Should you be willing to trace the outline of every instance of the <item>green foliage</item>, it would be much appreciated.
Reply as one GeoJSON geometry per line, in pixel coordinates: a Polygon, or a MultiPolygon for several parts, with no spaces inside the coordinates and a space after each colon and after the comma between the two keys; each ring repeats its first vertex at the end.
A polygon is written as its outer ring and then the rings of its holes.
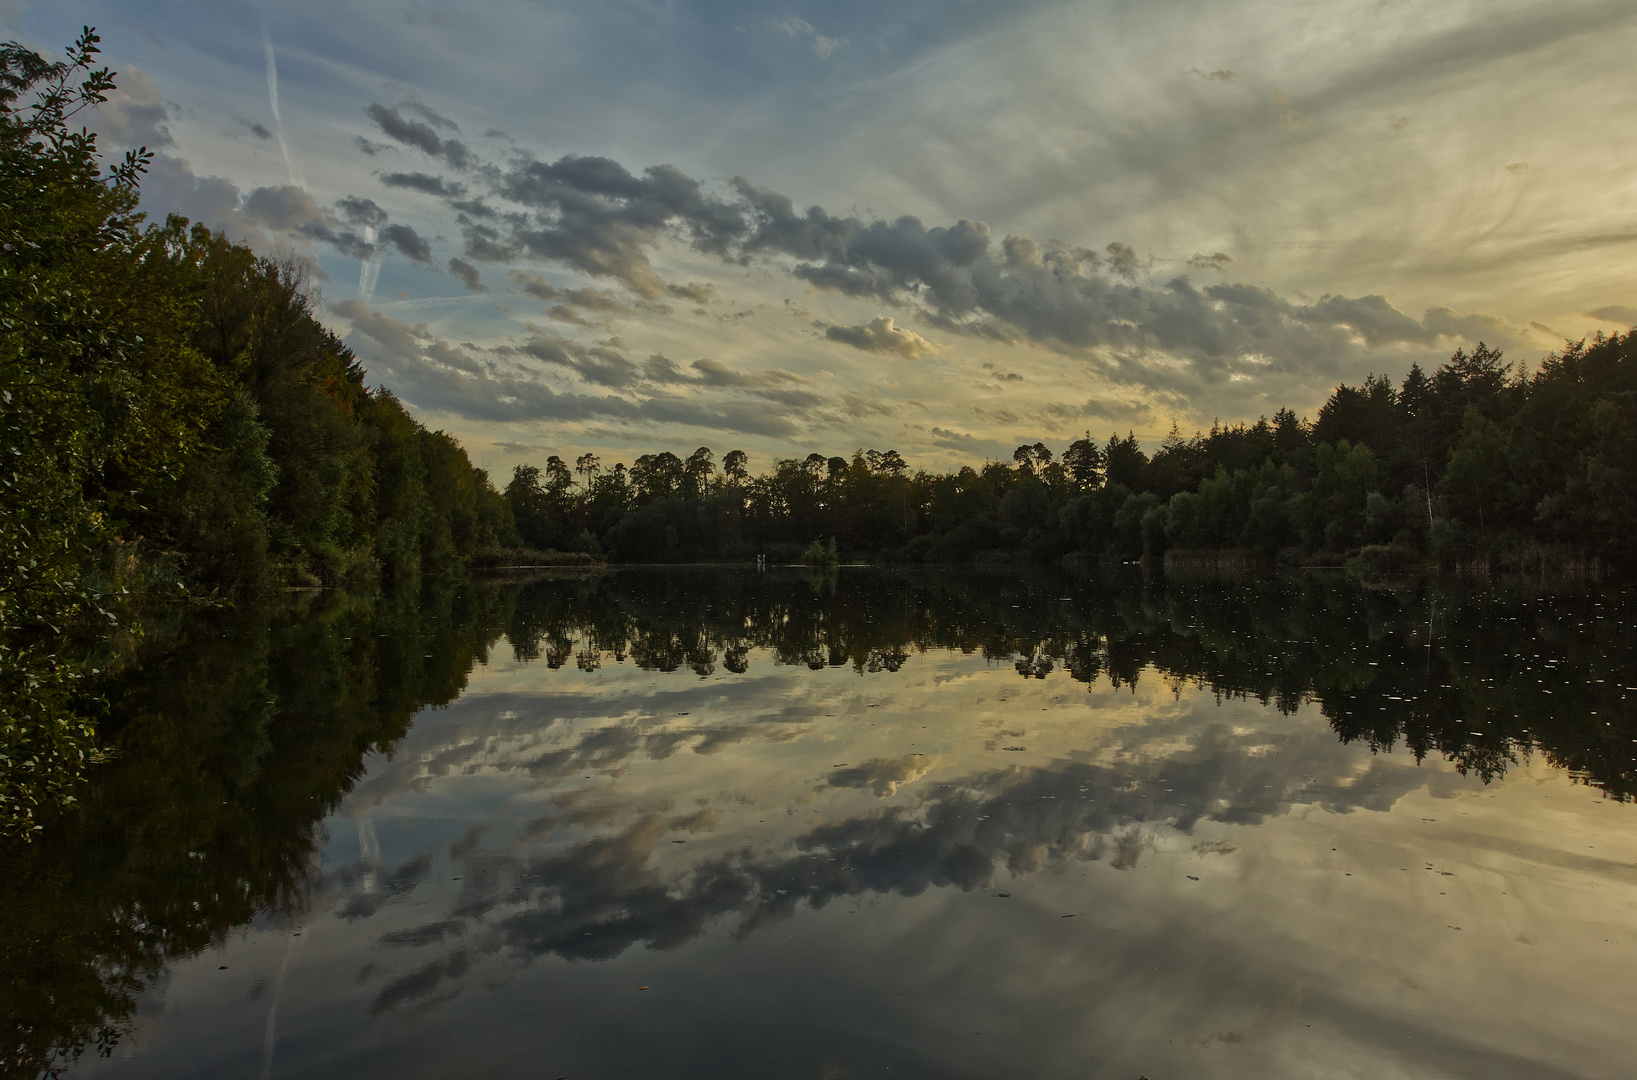
{"type": "Polygon", "coordinates": [[[1370,566],[1407,568],[1421,563],[1526,565],[1630,562],[1637,544],[1637,390],[1637,333],[1574,344],[1546,359],[1532,378],[1515,374],[1496,349],[1458,350],[1430,376],[1415,365],[1398,388],[1381,375],[1336,390],[1311,426],[1287,408],[1252,424],[1220,425],[1189,437],[1174,428],[1150,458],[1130,433],[1098,447],[1089,436],[1073,441],[1058,460],[1044,443],[1019,446],[1009,462],[993,461],[941,475],[914,471],[893,451],[781,459],[760,477],[749,474],[743,452],[725,454],[722,476],[710,469],[711,451],[648,454],[606,472],[593,454],[580,458],[578,481],[556,457],[545,471],[520,465],[505,497],[525,538],[538,547],[588,551],[591,537],[615,561],[656,562],[745,557],[768,550],[799,558],[812,535],[834,537],[842,553],[915,561],[952,562],[977,558],[1048,562],[1069,554],[1118,560],[1157,559],[1172,549],[1184,560],[1216,552],[1340,566],[1368,547],[1370,566]]]}
{"type": "Polygon", "coordinates": [[[1334,445],[1322,444],[1317,448],[1315,474],[1310,487],[1301,503],[1298,518],[1305,542],[1311,547],[1337,551],[1353,546],[1363,523],[1368,495],[1377,489],[1379,471],[1375,454],[1364,444],[1353,445],[1345,439],[1334,445]]]}
{"type": "Polygon", "coordinates": [[[0,534],[0,833],[33,831],[39,809],[71,797],[77,775],[95,759],[94,702],[79,691],[82,661],[92,641],[165,584],[167,591],[245,597],[272,586],[331,584],[373,575],[377,565],[398,576],[459,567],[479,549],[516,540],[504,502],[451,437],[424,429],[388,394],[366,390],[363,371],[344,344],[318,321],[301,264],[265,258],[177,217],[149,226],[137,211],[137,185],[151,155],[139,149],[105,172],[92,135],[69,124],[77,112],[101,104],[115,80],[95,65],[98,37],[87,28],[62,62],[51,63],[14,42],[0,45],[0,534]]]}
{"type": "Polygon", "coordinates": [[[112,538],[137,489],[176,466],[216,411],[217,388],[198,371],[197,356],[178,345],[177,304],[167,302],[161,287],[172,271],[163,235],[140,233],[134,184],[147,159],[136,153],[107,175],[100,168],[92,136],[68,129],[73,114],[101,102],[113,83],[106,69],[93,69],[99,39],[87,29],[61,62],[53,64],[11,42],[0,47],[0,336],[0,647],[0,832],[32,832],[40,807],[71,797],[73,778],[97,754],[78,695],[79,665],[65,653],[64,636],[84,621],[107,618],[107,598],[81,580],[96,551],[112,538]]]}
{"type": "Polygon", "coordinates": [[[269,572],[268,551],[269,519],[266,502],[280,471],[268,454],[270,435],[251,396],[240,391],[199,448],[186,463],[178,480],[158,491],[151,520],[162,528],[168,546],[188,553],[192,574],[234,593],[252,592],[265,583],[269,572]]]}
{"type": "Polygon", "coordinates": [[[800,561],[805,566],[815,568],[829,568],[839,565],[839,558],[835,538],[831,537],[827,543],[819,539],[814,539],[803,552],[800,561]]]}

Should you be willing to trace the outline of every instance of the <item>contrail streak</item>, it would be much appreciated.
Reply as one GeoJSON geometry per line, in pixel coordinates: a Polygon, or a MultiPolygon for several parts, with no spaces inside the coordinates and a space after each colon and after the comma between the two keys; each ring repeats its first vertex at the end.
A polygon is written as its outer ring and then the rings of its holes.
{"type": "MultiPolygon", "coordinates": [[[[360,275],[358,289],[361,299],[367,301],[371,299],[380,274],[381,266],[379,255],[373,255],[360,261],[360,275]]],[[[363,228],[363,237],[366,244],[373,245],[375,238],[375,227],[366,224],[363,228]]]]}
{"type": "Polygon", "coordinates": [[[287,971],[294,952],[300,943],[300,931],[292,931],[287,943],[287,949],[274,983],[271,1002],[265,1022],[264,1041],[261,1080],[268,1080],[271,1076],[274,1054],[276,1046],[276,1018],[287,971]]]}
{"type": "Polygon", "coordinates": [[[278,75],[273,45],[268,34],[264,28],[262,33],[266,66],[266,72],[271,110],[274,121],[277,140],[286,165],[289,181],[292,185],[305,186],[297,177],[287,144],[279,107],[278,75]]]}

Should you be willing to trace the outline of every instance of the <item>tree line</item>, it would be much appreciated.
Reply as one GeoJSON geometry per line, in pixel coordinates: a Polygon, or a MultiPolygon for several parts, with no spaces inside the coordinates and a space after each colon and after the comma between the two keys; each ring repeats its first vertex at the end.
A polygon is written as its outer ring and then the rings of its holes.
{"type": "Polygon", "coordinates": [[[941,474],[911,469],[897,451],[782,459],[753,477],[740,449],[723,455],[720,470],[707,446],[683,458],[667,450],[606,468],[595,454],[517,467],[503,494],[521,536],[530,546],[602,553],[619,562],[745,559],[765,551],[792,559],[813,541],[834,540],[845,557],[943,563],[996,556],[1031,562],[1054,562],[1067,555],[1120,560],[1215,557],[1225,550],[1301,564],[1339,565],[1350,558],[1369,567],[1435,562],[1448,565],[1621,564],[1636,550],[1633,462],[1637,462],[1637,333],[1566,344],[1531,371],[1513,368],[1495,348],[1459,349],[1430,375],[1416,364],[1397,386],[1384,375],[1337,388],[1310,422],[1287,408],[1251,424],[1220,425],[1188,437],[1174,428],[1150,457],[1131,432],[1099,443],[1087,433],[1057,455],[1042,442],[1018,447],[1012,458],[941,474]]]}
{"type": "Polygon", "coordinates": [[[114,78],[96,63],[98,38],[89,28],[55,64],[14,42],[0,45],[0,535],[0,823],[20,823],[93,753],[87,702],[79,700],[86,664],[75,631],[93,633],[129,620],[134,606],[165,596],[249,595],[274,587],[399,579],[460,566],[481,548],[514,541],[508,505],[453,438],[419,423],[389,391],[368,389],[357,357],[317,317],[301,264],[265,257],[178,217],[148,224],[137,210],[138,184],[151,155],[142,149],[105,170],[93,135],[76,126],[75,114],[104,102],[114,78]]]}

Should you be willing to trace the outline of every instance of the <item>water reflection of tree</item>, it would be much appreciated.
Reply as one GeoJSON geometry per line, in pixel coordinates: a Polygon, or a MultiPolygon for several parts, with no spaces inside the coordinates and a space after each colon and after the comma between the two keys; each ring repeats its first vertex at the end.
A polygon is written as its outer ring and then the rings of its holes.
{"type": "MultiPolygon", "coordinates": [[[[627,662],[661,673],[743,674],[760,661],[888,676],[932,648],[979,655],[1024,677],[1127,688],[1152,678],[1289,712],[1314,702],[1343,741],[1444,757],[1487,782],[1532,753],[1622,800],[1637,792],[1637,694],[1627,598],[1613,591],[1539,596],[1522,587],[1365,589],[1341,577],[1197,580],[843,571],[821,591],[794,575],[624,570],[597,577],[505,583],[449,583],[416,596],[338,599],[308,611],[218,613],[186,623],[136,671],[112,687],[114,760],[40,843],[0,853],[1,1074],[30,1075],[85,1050],[108,1050],[129,1022],[136,994],[168,963],[191,954],[256,916],[301,904],[318,826],[362,774],[365,755],[393,747],[419,708],[451,702],[503,633],[515,659],[592,671],[627,662]]],[[[807,898],[982,882],[995,866],[1021,867],[1044,850],[1054,859],[1137,842],[1120,830],[1150,821],[1257,820],[1296,800],[1354,806],[1392,797],[1401,778],[1312,787],[1269,772],[1227,743],[1167,762],[1166,784],[1069,765],[971,778],[909,815],[894,810],[800,842],[798,856],[699,867],[686,883],[660,881],[644,868],[653,830],[586,842],[548,864],[491,868],[495,888],[557,889],[558,914],[503,927],[506,948],[610,956],[636,941],[684,941],[715,915],[737,911],[747,928],[807,898]],[[582,874],[578,860],[618,867],[639,893],[582,874]]]]}
{"type": "Polygon", "coordinates": [[[98,772],[76,809],[51,822],[43,840],[0,852],[0,1076],[55,1075],[86,1050],[107,1054],[128,1026],[138,993],[171,962],[194,954],[255,917],[294,912],[306,894],[318,827],[362,775],[366,754],[388,750],[403,736],[416,709],[453,700],[500,631],[502,593],[445,587],[383,600],[343,598],[309,612],[244,610],[199,617],[176,630],[143,668],[109,687],[113,761],[98,772]]]}
{"type": "Polygon", "coordinates": [[[1629,605],[1620,592],[1558,592],[1547,598],[1523,586],[1366,588],[1341,575],[1078,582],[1047,575],[846,572],[827,590],[817,591],[795,575],[627,570],[607,576],[594,587],[541,583],[524,591],[508,635],[518,659],[573,655],[576,646],[657,671],[746,671],[754,650],[765,650],[777,663],[819,668],[849,666],[859,674],[897,670],[921,649],[955,649],[1011,665],[1024,677],[1041,680],[1060,668],[1077,681],[1132,688],[1150,671],[1179,688],[1196,685],[1224,699],[1254,700],[1287,714],[1314,701],[1344,741],[1362,741],[1378,752],[1402,746],[1419,760],[1436,752],[1487,783],[1532,752],[1620,800],[1637,795],[1632,747],[1637,710],[1622,688],[1637,658],[1624,633],[1629,605]]]}

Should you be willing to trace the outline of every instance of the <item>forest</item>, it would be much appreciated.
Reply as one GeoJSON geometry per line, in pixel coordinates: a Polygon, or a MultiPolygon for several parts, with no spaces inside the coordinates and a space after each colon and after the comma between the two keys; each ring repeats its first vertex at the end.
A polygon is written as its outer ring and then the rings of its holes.
{"type": "Polygon", "coordinates": [[[1337,388],[1311,422],[1287,408],[1251,424],[1214,425],[1208,433],[1172,431],[1150,457],[1131,433],[1101,442],[1087,434],[1057,453],[1042,443],[1017,447],[1011,462],[993,461],[942,474],[912,469],[897,451],[856,450],[849,456],[778,459],[763,475],[749,475],[743,450],[729,451],[718,469],[711,449],[701,446],[684,459],[669,450],[605,468],[596,455],[517,467],[503,494],[522,539],[532,547],[603,553],[616,562],[660,562],[799,557],[950,563],[974,559],[1049,564],[1063,560],[1277,561],[1297,565],[1353,565],[1371,571],[1436,566],[1527,570],[1621,565],[1637,547],[1631,465],[1637,445],[1637,335],[1630,333],[1567,344],[1530,371],[1514,367],[1494,348],[1459,349],[1430,375],[1415,364],[1397,386],[1385,375],[1337,388]]]}
{"type": "Polygon", "coordinates": [[[56,64],[12,42],[0,48],[0,462],[0,823],[30,822],[36,804],[53,801],[89,754],[95,705],[81,685],[107,658],[92,643],[127,633],[144,609],[174,601],[208,602],[286,587],[369,583],[458,568],[477,550],[512,540],[508,506],[455,440],[418,422],[389,391],[368,388],[356,357],[320,322],[301,263],[264,257],[177,217],[149,225],[136,207],[146,155],[134,151],[108,169],[75,115],[104,101],[113,77],[95,64],[98,38],[88,30],[56,64]]]}
{"type": "Polygon", "coordinates": [[[387,388],[373,387],[349,347],[319,320],[320,304],[299,260],[269,258],[176,216],[152,223],[137,209],[145,152],[107,165],[76,115],[103,102],[114,84],[88,29],[59,63],[10,42],[0,50],[0,514],[0,818],[20,822],[94,751],[82,683],[106,654],[85,644],[124,632],[158,604],[228,602],[276,590],[374,584],[520,561],[678,562],[728,560],[1059,563],[1144,560],[1148,566],[1229,560],[1389,569],[1622,565],[1634,549],[1633,463],[1637,457],[1637,334],[1569,343],[1527,371],[1486,346],[1458,350],[1436,370],[1339,386],[1310,422],[1293,411],[1188,436],[1175,429],[1149,456],[1134,435],[1020,446],[1012,457],[938,474],[913,468],[896,450],[791,456],[752,476],[743,450],[653,453],[607,467],[595,454],[518,466],[501,491],[448,433],[427,429],[387,388]]]}

